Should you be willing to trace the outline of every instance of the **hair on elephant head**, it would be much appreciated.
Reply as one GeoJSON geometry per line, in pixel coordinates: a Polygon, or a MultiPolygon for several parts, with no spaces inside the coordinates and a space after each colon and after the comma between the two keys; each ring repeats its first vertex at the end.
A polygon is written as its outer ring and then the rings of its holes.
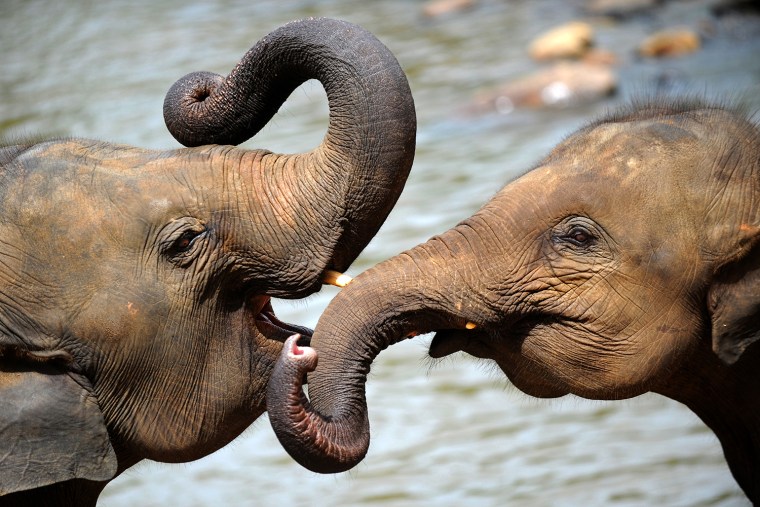
{"type": "Polygon", "coordinates": [[[534,168],[504,187],[479,211],[450,230],[359,275],[335,297],[318,322],[312,342],[320,363],[309,376],[309,404],[300,396],[300,379],[317,364],[314,351],[287,342],[270,383],[268,400],[272,424],[288,451],[305,466],[323,472],[346,470],[362,459],[369,441],[364,384],[372,360],[383,348],[415,333],[435,332],[429,354],[437,358],[461,351],[493,361],[520,390],[537,397],[556,397],[570,393],[593,399],[622,399],[653,391],[685,403],[717,433],[735,478],[753,502],[760,502],[760,374],[760,189],[760,130],[741,112],[695,100],[681,102],[643,101],[582,128],[560,144],[534,168]]]}
{"type": "Polygon", "coordinates": [[[172,87],[165,101],[166,124],[180,142],[194,147],[160,152],[79,139],[22,144],[0,148],[0,401],[0,504],[50,502],[93,504],[106,482],[143,458],[177,463],[202,457],[231,441],[265,411],[265,386],[284,340],[296,331],[308,338],[310,330],[283,323],[273,315],[270,297],[301,298],[319,290],[326,273],[345,270],[375,234],[400,194],[413,161],[416,125],[414,105],[404,73],[389,50],[365,29],[338,20],[310,19],[286,24],[257,43],[226,78],[203,73],[188,75],[172,87]],[[309,153],[287,155],[230,146],[250,138],[267,123],[291,92],[309,78],[322,82],[329,101],[329,125],[322,144],[309,153]]]}

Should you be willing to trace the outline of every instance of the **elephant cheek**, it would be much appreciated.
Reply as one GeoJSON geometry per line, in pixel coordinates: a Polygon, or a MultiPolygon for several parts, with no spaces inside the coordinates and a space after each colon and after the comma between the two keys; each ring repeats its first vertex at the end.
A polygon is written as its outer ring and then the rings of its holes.
{"type": "Polygon", "coordinates": [[[568,330],[555,330],[540,337],[532,336],[523,342],[520,355],[502,367],[518,388],[531,395],[541,397],[563,394],[571,394],[588,399],[625,399],[641,395],[653,389],[658,381],[669,378],[669,373],[679,366],[675,363],[681,360],[691,341],[690,334],[683,329],[669,328],[667,333],[663,332],[662,326],[653,326],[624,337],[612,337],[595,334],[581,334],[568,330]]]}
{"type": "Polygon", "coordinates": [[[282,343],[267,339],[256,332],[249,344],[251,351],[251,356],[253,363],[253,370],[252,377],[257,378],[264,379],[262,385],[266,385],[266,382],[271,375],[272,371],[282,349],[282,343]]]}
{"type": "Polygon", "coordinates": [[[610,352],[606,351],[594,340],[595,335],[589,331],[575,326],[545,325],[537,325],[520,337],[501,341],[498,352],[495,358],[498,365],[516,387],[527,394],[538,398],[555,398],[570,394],[592,399],[608,396],[611,385],[621,386],[615,370],[614,361],[610,361],[610,352]]]}

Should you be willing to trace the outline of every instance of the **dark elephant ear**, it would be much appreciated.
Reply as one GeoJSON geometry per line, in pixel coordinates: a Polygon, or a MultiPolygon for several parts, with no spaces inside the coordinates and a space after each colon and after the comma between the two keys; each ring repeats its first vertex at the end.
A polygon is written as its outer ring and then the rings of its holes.
{"type": "Polygon", "coordinates": [[[73,378],[72,374],[54,368],[38,367],[33,370],[0,362],[0,496],[17,491],[22,491],[76,478],[100,481],[111,479],[117,473],[117,459],[109,440],[102,414],[84,378],[73,378]]]}
{"type": "Polygon", "coordinates": [[[737,361],[745,349],[760,338],[760,246],[757,244],[743,257],[722,267],[710,287],[708,297],[708,305],[712,321],[712,346],[715,353],[727,364],[732,364],[737,361]]]}

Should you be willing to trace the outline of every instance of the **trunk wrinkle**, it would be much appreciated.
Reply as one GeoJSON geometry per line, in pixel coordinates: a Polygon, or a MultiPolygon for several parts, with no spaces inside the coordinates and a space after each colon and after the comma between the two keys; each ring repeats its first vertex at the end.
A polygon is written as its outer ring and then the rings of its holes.
{"type": "Polygon", "coordinates": [[[303,390],[303,380],[307,372],[315,370],[317,353],[309,347],[298,347],[296,343],[299,337],[295,335],[287,340],[268,384],[267,401],[270,420],[278,438],[286,449],[310,449],[314,451],[307,453],[290,454],[304,467],[319,473],[335,473],[347,470],[363,459],[369,444],[369,426],[366,417],[357,417],[323,416],[313,409],[303,390]],[[349,435],[341,434],[339,428],[343,425],[364,429],[349,435]]]}
{"type": "MultiPolygon", "coordinates": [[[[430,256],[439,262],[451,253],[444,248],[427,248],[423,245],[387,261],[357,276],[346,288],[339,292],[322,315],[312,338],[311,345],[319,354],[319,366],[309,373],[310,402],[300,398],[299,406],[291,413],[299,416],[289,420],[289,411],[283,406],[296,399],[285,395],[289,389],[301,389],[304,371],[294,369],[291,356],[281,355],[269,384],[267,403],[271,423],[283,446],[294,459],[311,470],[322,473],[332,473],[347,470],[359,463],[368,450],[370,436],[366,397],[364,388],[372,361],[384,348],[407,338],[410,333],[455,325],[464,330],[467,319],[457,314],[456,305],[447,297],[457,292],[451,282],[456,278],[452,272],[437,271],[431,276],[420,269],[422,257],[430,256]],[[438,291],[442,296],[437,303],[419,296],[438,291]],[[305,430],[301,425],[301,410],[306,411],[309,423],[305,430]],[[443,286],[453,290],[442,290],[443,286]],[[378,292],[379,283],[383,290],[378,292]]],[[[460,263],[447,263],[454,267],[460,263]]]]}
{"type": "Polygon", "coordinates": [[[307,226],[318,235],[330,230],[337,232],[338,240],[329,245],[328,265],[324,268],[345,271],[378,230],[397,200],[413,162],[416,136],[416,116],[413,100],[405,74],[390,51],[368,31],[344,21],[320,18],[290,22],[270,33],[253,46],[227,77],[205,72],[189,74],[175,83],[167,93],[164,104],[165,123],[174,136],[187,147],[208,144],[240,144],[255,135],[273,116],[291,93],[306,80],[316,79],[323,85],[329,102],[329,126],[323,142],[315,151],[300,155],[306,163],[293,164],[281,170],[272,193],[304,196],[304,208],[324,217],[325,221],[307,226]]]}

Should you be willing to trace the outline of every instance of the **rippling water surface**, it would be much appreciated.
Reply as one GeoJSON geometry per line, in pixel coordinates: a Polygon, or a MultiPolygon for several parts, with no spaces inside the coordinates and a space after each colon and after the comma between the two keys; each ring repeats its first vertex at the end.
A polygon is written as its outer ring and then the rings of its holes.
{"type": "MultiPolygon", "coordinates": [[[[751,107],[760,108],[760,48],[756,18],[710,18],[707,1],[670,2],[652,13],[620,23],[594,19],[598,45],[618,53],[619,94],[604,101],[543,111],[517,110],[508,115],[466,113],[475,94],[539,67],[526,56],[525,46],[540,31],[581,16],[580,2],[479,0],[471,10],[432,20],[422,16],[422,1],[224,1],[204,3],[177,0],[118,2],[112,1],[4,0],[0,5],[0,135],[76,135],[153,148],[178,147],[163,125],[161,109],[164,93],[175,80],[190,71],[208,70],[226,74],[255,41],[284,22],[308,16],[340,17],[365,26],[389,46],[407,72],[417,105],[419,124],[417,159],[406,189],[386,224],[349,272],[354,274],[457,223],[576,127],[639,91],[687,91],[743,98],[751,107]],[[707,36],[703,50],[689,57],[662,61],[636,60],[632,49],[648,32],[676,24],[694,27],[707,36]]],[[[653,394],[622,402],[592,402],[570,397],[553,401],[534,400],[518,392],[488,365],[460,355],[435,364],[426,359],[426,336],[386,350],[374,365],[367,391],[374,438],[367,459],[352,472],[336,476],[318,476],[298,467],[279,446],[265,417],[225,449],[196,462],[180,465],[143,463],[108,485],[99,503],[111,507],[139,505],[311,505],[476,506],[489,505],[739,506],[748,504],[730,475],[717,440],[691,412],[679,404],[653,394]]],[[[328,112],[321,86],[309,83],[297,90],[270,125],[245,146],[288,152],[304,151],[321,142],[328,112]]],[[[303,302],[275,302],[282,319],[312,326],[335,291],[327,289],[303,302]]]]}

